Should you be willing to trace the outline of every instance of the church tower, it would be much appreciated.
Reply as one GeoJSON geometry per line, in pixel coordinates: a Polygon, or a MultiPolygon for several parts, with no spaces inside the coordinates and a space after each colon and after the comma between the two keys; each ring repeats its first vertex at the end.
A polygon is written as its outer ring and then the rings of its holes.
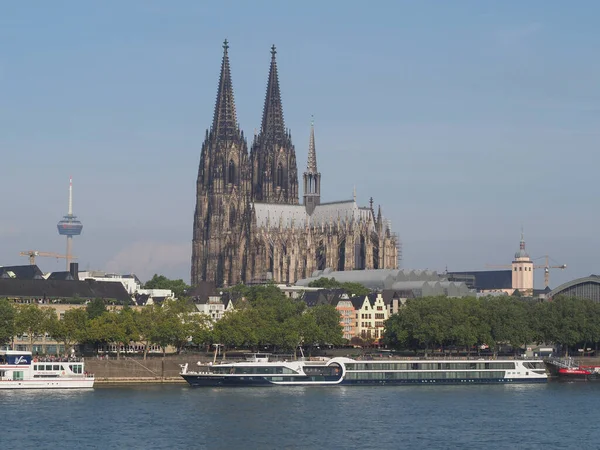
{"type": "Polygon", "coordinates": [[[238,126],[232,85],[228,52],[228,43],[225,39],[223,46],[223,54],[219,84],[212,126],[206,133],[205,140],[202,146],[197,183],[197,198],[194,218],[191,281],[192,285],[197,285],[201,281],[213,281],[218,286],[225,286],[238,283],[244,270],[244,251],[243,238],[244,226],[251,185],[247,145],[245,138],[238,126]]]}
{"type": "Polygon", "coordinates": [[[271,49],[271,60],[266,95],[260,132],[255,138],[252,147],[250,157],[252,172],[252,198],[255,202],[298,204],[298,184],[297,165],[295,151],[291,141],[291,134],[285,127],[276,60],[276,50],[274,45],[271,49]]]}
{"type": "Polygon", "coordinates": [[[321,174],[317,171],[317,166],[314,131],[314,121],[311,121],[311,129],[310,134],[308,155],[307,168],[303,175],[304,187],[303,191],[304,195],[304,203],[307,212],[310,216],[318,204],[320,204],[320,196],[321,174]]]}
{"type": "Polygon", "coordinates": [[[521,232],[520,249],[515,253],[515,257],[512,263],[512,288],[519,291],[520,294],[524,296],[532,296],[533,294],[534,281],[533,270],[533,263],[525,249],[525,241],[523,232],[521,232]]]}

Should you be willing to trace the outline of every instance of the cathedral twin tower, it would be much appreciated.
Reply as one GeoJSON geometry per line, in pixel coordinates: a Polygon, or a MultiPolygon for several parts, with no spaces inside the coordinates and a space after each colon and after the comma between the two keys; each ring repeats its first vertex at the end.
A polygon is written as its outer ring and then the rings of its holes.
{"type": "Polygon", "coordinates": [[[321,204],[320,198],[321,176],[317,169],[314,129],[311,125],[307,168],[303,175],[303,206],[299,203],[297,162],[290,132],[285,128],[277,68],[275,47],[271,47],[271,59],[267,89],[260,132],[255,136],[249,154],[245,135],[238,127],[231,77],[227,41],[225,41],[217,96],[212,126],[206,133],[202,148],[197,183],[197,200],[194,218],[191,281],[193,286],[202,281],[210,281],[221,287],[242,283],[257,283],[271,280],[281,283],[291,283],[311,275],[313,271],[328,268],[343,270],[397,268],[397,239],[382,216],[380,207],[376,218],[371,201],[371,207],[358,207],[355,199],[321,204]]]}

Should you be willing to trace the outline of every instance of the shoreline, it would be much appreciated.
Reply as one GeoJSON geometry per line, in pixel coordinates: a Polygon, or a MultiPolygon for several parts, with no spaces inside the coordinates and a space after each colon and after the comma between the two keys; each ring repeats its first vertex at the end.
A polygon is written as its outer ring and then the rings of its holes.
{"type": "Polygon", "coordinates": [[[136,377],[120,377],[118,378],[96,378],[94,383],[94,387],[103,386],[126,385],[132,385],[159,384],[188,384],[182,377],[148,378],[136,377]]]}

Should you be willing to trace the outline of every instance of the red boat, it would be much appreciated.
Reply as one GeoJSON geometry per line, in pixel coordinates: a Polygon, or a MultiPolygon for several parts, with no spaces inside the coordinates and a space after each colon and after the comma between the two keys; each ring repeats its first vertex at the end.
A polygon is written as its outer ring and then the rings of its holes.
{"type": "Polygon", "coordinates": [[[551,375],[561,380],[568,381],[600,381],[600,366],[585,366],[577,364],[572,358],[547,358],[546,363],[547,367],[551,375]]]}

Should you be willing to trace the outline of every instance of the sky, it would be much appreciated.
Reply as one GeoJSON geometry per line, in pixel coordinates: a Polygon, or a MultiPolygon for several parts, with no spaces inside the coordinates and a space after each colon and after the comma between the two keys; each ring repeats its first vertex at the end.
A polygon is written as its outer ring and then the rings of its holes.
{"type": "MultiPolygon", "coordinates": [[[[276,45],[284,112],[302,173],[306,164],[311,115],[314,115],[318,164],[322,177],[322,202],[350,199],[355,188],[359,204],[367,205],[371,196],[402,239],[402,268],[437,270],[486,270],[486,264],[509,265],[517,248],[523,226],[529,254],[541,265],[546,254],[555,265],[566,264],[568,269],[551,271],[551,287],[578,277],[599,273],[598,188],[596,169],[600,118],[599,3],[583,0],[575,6],[559,1],[311,1],[120,1],[87,2],[59,1],[0,2],[0,214],[0,265],[27,264],[19,251],[30,250],[65,253],[65,239],[57,234],[56,224],[67,211],[69,175],[74,182],[74,212],[84,224],[83,235],[74,238],[74,253],[82,269],[135,273],[144,281],[156,273],[189,281],[195,185],[202,141],[212,119],[224,41],[227,37],[239,124],[248,137],[260,126],[272,44],[276,45]]],[[[64,260],[37,258],[42,271],[64,270],[64,260]]],[[[543,288],[543,270],[536,270],[536,288],[543,288]]]]}

